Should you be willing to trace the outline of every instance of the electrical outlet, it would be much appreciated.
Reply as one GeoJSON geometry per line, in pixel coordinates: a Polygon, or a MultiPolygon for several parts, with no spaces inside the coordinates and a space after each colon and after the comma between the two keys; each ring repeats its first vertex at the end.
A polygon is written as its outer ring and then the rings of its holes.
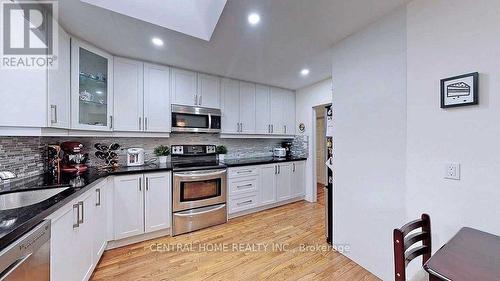
{"type": "Polygon", "coordinates": [[[447,179],[460,180],[460,164],[456,163],[448,163],[446,164],[445,177],[443,178],[447,179]]]}

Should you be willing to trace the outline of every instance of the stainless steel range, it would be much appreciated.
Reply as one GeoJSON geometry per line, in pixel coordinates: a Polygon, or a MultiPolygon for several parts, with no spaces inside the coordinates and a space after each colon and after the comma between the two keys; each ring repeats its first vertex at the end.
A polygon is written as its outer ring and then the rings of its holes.
{"type": "Polygon", "coordinates": [[[172,235],[177,235],[219,224],[227,222],[227,209],[226,205],[227,197],[227,171],[226,166],[218,162],[214,145],[175,145],[171,147],[172,155],[173,181],[172,187],[173,189],[172,204],[173,208],[172,231],[172,235]]]}

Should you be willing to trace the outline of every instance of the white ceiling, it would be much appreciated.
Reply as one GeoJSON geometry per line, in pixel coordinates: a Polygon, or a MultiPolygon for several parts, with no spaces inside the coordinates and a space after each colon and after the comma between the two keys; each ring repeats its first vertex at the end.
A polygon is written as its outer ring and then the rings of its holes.
{"type": "Polygon", "coordinates": [[[59,16],[63,25],[70,33],[90,42],[114,54],[154,62],[161,63],[234,78],[293,89],[297,89],[324,79],[331,76],[331,46],[382,17],[394,9],[410,1],[408,0],[231,0],[227,2],[210,41],[202,40],[159,26],[75,0],[59,1],[59,16]],[[250,26],[246,20],[249,12],[259,12],[262,21],[256,26],[250,26]],[[150,40],[154,36],[162,38],[166,44],[160,48],[152,45],[150,40]],[[311,70],[309,77],[301,77],[299,73],[304,66],[311,70]]]}
{"type": "Polygon", "coordinates": [[[132,17],[198,38],[209,41],[226,3],[226,0],[125,0],[81,0],[81,1],[125,15],[132,17]]]}

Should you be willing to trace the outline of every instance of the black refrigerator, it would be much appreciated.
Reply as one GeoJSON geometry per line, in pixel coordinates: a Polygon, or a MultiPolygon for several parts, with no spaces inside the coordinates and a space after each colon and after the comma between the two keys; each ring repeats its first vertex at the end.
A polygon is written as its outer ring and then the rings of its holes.
{"type": "Polygon", "coordinates": [[[325,121],[326,135],[326,156],[327,162],[325,163],[327,167],[327,184],[324,191],[325,193],[325,232],[327,243],[332,244],[333,232],[332,234],[333,214],[333,201],[332,203],[333,195],[333,155],[333,110],[331,105],[326,106],[325,121]]]}

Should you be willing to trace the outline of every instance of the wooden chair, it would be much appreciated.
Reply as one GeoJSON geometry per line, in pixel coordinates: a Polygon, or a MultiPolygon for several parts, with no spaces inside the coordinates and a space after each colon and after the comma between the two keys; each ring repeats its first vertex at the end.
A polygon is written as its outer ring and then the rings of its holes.
{"type": "Polygon", "coordinates": [[[394,229],[393,239],[394,241],[394,251],[395,273],[395,281],[406,281],[406,267],[412,260],[421,255],[423,256],[422,265],[431,257],[431,228],[430,217],[426,214],[422,214],[420,219],[408,223],[398,229],[394,229]],[[422,242],[422,245],[408,249],[418,242],[422,242]],[[421,227],[420,231],[410,234],[412,232],[421,227]]]}

